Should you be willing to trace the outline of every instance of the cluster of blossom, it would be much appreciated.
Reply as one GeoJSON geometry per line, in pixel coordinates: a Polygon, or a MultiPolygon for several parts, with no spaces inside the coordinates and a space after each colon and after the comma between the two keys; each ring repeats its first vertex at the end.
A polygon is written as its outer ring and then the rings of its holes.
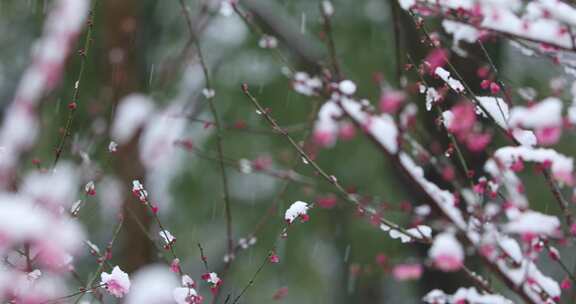
{"type": "Polygon", "coordinates": [[[576,19],[574,15],[575,9],[571,6],[560,1],[552,0],[540,0],[530,1],[526,4],[519,0],[505,1],[482,0],[478,1],[458,0],[403,0],[399,2],[403,9],[416,11],[427,15],[433,13],[441,14],[449,11],[454,12],[460,22],[452,22],[449,26],[451,32],[458,36],[457,40],[463,40],[474,41],[479,38],[481,31],[492,31],[546,44],[556,48],[574,49],[574,39],[570,33],[570,26],[576,25],[576,19]]]}
{"type": "Polygon", "coordinates": [[[146,203],[148,200],[148,193],[144,188],[144,187],[139,180],[134,180],[133,182],[132,191],[133,195],[141,202],[146,203]]]}
{"type": "MultiPolygon", "coordinates": [[[[424,177],[423,171],[408,154],[400,150],[399,139],[401,127],[397,125],[390,107],[383,107],[380,114],[365,100],[357,101],[352,98],[355,89],[342,92],[339,85],[333,84],[334,89],[330,98],[323,106],[318,115],[315,132],[330,130],[330,137],[334,138],[337,123],[344,118],[351,119],[365,134],[373,139],[387,154],[398,158],[400,165],[431,201],[453,225],[454,232],[443,232],[434,237],[429,253],[432,264],[435,268],[445,271],[457,271],[463,266],[465,258],[464,246],[457,240],[455,232],[463,235],[464,239],[499,270],[499,274],[504,280],[522,288],[523,296],[537,303],[559,299],[560,289],[558,283],[541,273],[533,262],[524,259],[518,243],[506,234],[519,234],[523,240],[538,240],[561,235],[559,220],[555,217],[527,209],[527,200],[519,190],[520,181],[511,169],[517,160],[536,162],[551,170],[553,178],[570,186],[573,172],[572,159],[549,149],[538,148],[536,140],[521,146],[511,146],[498,149],[486,164],[486,171],[491,174],[495,180],[482,179],[479,184],[489,184],[494,194],[500,184],[505,184],[511,198],[523,197],[518,203],[523,205],[523,209],[507,209],[508,218],[500,223],[481,223],[479,218],[469,213],[464,214],[456,207],[459,201],[454,194],[442,189],[424,177]],[[516,266],[512,266],[506,259],[512,256],[518,257],[516,266]],[[529,276],[519,276],[521,271],[528,271],[529,276]],[[539,225],[533,225],[534,221],[538,221],[539,225]]],[[[493,97],[480,98],[478,106],[471,102],[462,102],[443,114],[444,124],[448,131],[455,134],[462,141],[467,140],[478,121],[478,115],[487,116],[506,129],[516,130],[520,132],[511,132],[521,144],[526,137],[523,132],[533,132],[523,129],[535,126],[529,123],[531,119],[547,119],[548,115],[531,113],[527,115],[515,114],[522,123],[511,120],[510,112],[518,113],[516,106],[510,111],[499,98],[493,97]]],[[[466,90],[459,80],[452,78],[448,72],[437,67],[436,74],[446,81],[449,87],[457,93],[462,93],[466,90]]],[[[410,237],[398,230],[391,229],[386,225],[382,225],[382,229],[389,231],[391,238],[398,238],[403,242],[413,241],[410,237]]],[[[470,210],[477,210],[477,198],[465,189],[461,193],[470,210]]],[[[482,149],[491,141],[474,139],[467,147],[472,150],[480,140],[482,149]]],[[[499,207],[493,203],[487,203],[485,213],[492,212],[499,207]]],[[[419,230],[412,230],[416,237],[421,236],[419,230]]],[[[434,97],[433,101],[426,100],[432,104],[440,99],[434,97]]],[[[431,230],[427,236],[431,237],[431,230]]],[[[399,102],[386,102],[392,104],[399,102]]]]}
{"type": "Polygon", "coordinates": [[[119,270],[114,274],[102,274],[103,278],[102,283],[109,285],[111,281],[117,288],[117,292],[122,295],[126,294],[125,303],[133,304],[140,303],[166,303],[189,304],[202,304],[204,299],[197,291],[195,281],[188,275],[182,275],[179,282],[175,274],[171,272],[161,265],[151,265],[138,270],[133,276],[132,280],[129,280],[126,274],[119,270]],[[108,282],[104,282],[104,277],[108,278],[108,282]]]}
{"type": "Polygon", "coordinates": [[[514,303],[511,300],[507,299],[500,295],[494,294],[488,294],[479,292],[475,287],[471,287],[469,288],[460,288],[452,295],[446,295],[443,291],[436,289],[430,292],[424,296],[423,301],[429,304],[447,304],[470,303],[479,303],[502,304],[510,304],[514,303]]]}
{"type": "Polygon", "coordinates": [[[173,297],[177,304],[201,304],[204,298],[196,292],[195,288],[196,288],[195,282],[187,275],[183,275],[181,280],[183,287],[178,287],[173,290],[173,297]]]}
{"type": "MultiPolygon", "coordinates": [[[[5,190],[0,195],[2,210],[0,216],[1,254],[5,262],[0,269],[0,301],[19,303],[42,303],[58,297],[67,291],[66,274],[74,268],[72,262],[82,246],[84,237],[84,231],[79,223],[70,218],[68,211],[72,206],[78,191],[79,171],[70,164],[61,163],[48,172],[34,172],[26,175],[18,181],[18,191],[5,190]]],[[[54,6],[47,17],[42,35],[38,40],[31,55],[32,63],[25,72],[16,91],[14,99],[5,112],[2,126],[0,130],[0,186],[3,190],[15,182],[13,176],[21,154],[29,149],[33,144],[39,131],[39,123],[36,111],[42,97],[56,87],[60,79],[64,64],[88,16],[89,2],[84,0],[60,0],[53,2],[54,6]]],[[[89,182],[86,186],[87,193],[91,193],[94,187],[89,182]]]]}
{"type": "Polygon", "coordinates": [[[89,1],[85,0],[60,0],[54,2],[54,7],[47,18],[42,36],[37,42],[32,54],[32,63],[24,73],[15,94],[13,101],[5,111],[4,120],[0,129],[0,145],[3,149],[0,155],[0,185],[4,188],[8,185],[21,153],[30,148],[35,141],[39,130],[37,114],[37,107],[44,95],[52,90],[59,82],[65,61],[70,53],[75,40],[82,29],[88,15],[89,1]]]}
{"type": "Polygon", "coordinates": [[[129,292],[130,286],[130,280],[128,274],[124,272],[116,265],[110,273],[105,272],[101,273],[101,285],[112,295],[118,298],[122,297],[129,292]]]}
{"type": "Polygon", "coordinates": [[[217,274],[218,273],[213,272],[209,272],[202,275],[201,278],[206,282],[210,284],[210,288],[211,290],[215,295],[218,291],[218,288],[222,285],[222,281],[217,274]]]}
{"type": "MultiPolygon", "coordinates": [[[[425,264],[443,272],[462,271],[469,255],[476,254],[509,286],[525,300],[537,304],[558,303],[567,282],[561,284],[539,269],[538,260],[546,247],[552,261],[560,261],[560,252],[553,245],[576,233],[576,224],[564,231],[559,217],[532,210],[522,182],[517,173],[524,170],[524,162],[534,162],[545,175],[549,173],[553,192],[573,186],[573,159],[549,147],[559,142],[566,124],[576,124],[576,82],[572,90],[574,101],[564,117],[561,98],[554,96],[531,102],[529,106],[513,106],[500,97],[503,88],[485,68],[477,72],[483,79],[479,86],[491,94],[469,97],[467,87],[453,70],[447,68],[449,51],[436,45],[419,69],[419,75],[437,78],[445,84],[441,88],[418,83],[419,92],[425,96],[427,110],[441,106],[446,94],[455,94],[465,98],[441,113],[439,118],[446,131],[471,152],[485,151],[494,136],[484,123],[487,119],[506,134],[512,144],[495,149],[484,165],[483,172],[465,172],[472,185],[451,192],[432,182],[424,173],[424,166],[434,163],[421,155],[409,137],[418,110],[408,93],[382,86],[377,108],[367,100],[357,98],[357,84],[348,79],[335,82],[301,72],[295,73],[292,78],[293,89],[300,94],[326,98],[314,122],[313,140],[316,145],[326,148],[334,145],[338,139],[355,137],[357,129],[368,137],[406,174],[409,181],[445,219],[441,226],[421,224],[431,213],[430,206],[418,206],[414,212],[418,219],[407,229],[385,221],[374,211],[364,207],[389,237],[402,243],[421,242],[429,245],[427,259],[431,263],[405,263],[396,265],[391,272],[399,281],[419,279],[425,264]]],[[[65,286],[61,273],[72,269],[73,256],[85,242],[102,264],[111,257],[109,250],[103,255],[97,246],[85,240],[82,228],[69,214],[77,215],[83,202],[75,197],[81,187],[79,170],[62,162],[50,172],[35,172],[24,176],[16,192],[2,192],[0,198],[4,209],[0,214],[0,251],[8,263],[0,271],[0,300],[21,303],[40,303],[64,294],[65,286]]],[[[454,40],[453,51],[462,56],[467,55],[460,42],[474,43],[488,32],[502,33],[542,44],[541,50],[553,52],[554,48],[575,49],[570,27],[576,25],[576,10],[565,3],[552,0],[538,0],[525,4],[521,1],[467,0],[399,0],[401,8],[424,15],[445,14],[457,20],[444,20],[442,27],[454,40]]],[[[27,72],[6,117],[0,136],[0,145],[5,148],[0,158],[0,184],[6,185],[19,155],[33,143],[37,127],[34,110],[42,95],[54,87],[69,49],[67,47],[79,31],[87,13],[87,1],[59,0],[53,15],[49,17],[45,33],[34,56],[34,64],[27,72]]],[[[175,148],[185,128],[180,112],[180,103],[158,111],[149,97],[131,94],[120,103],[111,131],[112,140],[107,148],[111,154],[137,137],[140,162],[144,165],[148,180],[172,165],[175,148]]],[[[194,280],[183,272],[178,258],[174,257],[170,265],[150,266],[139,270],[131,277],[118,266],[100,275],[100,287],[116,298],[126,297],[125,303],[202,303],[203,297],[198,293],[194,280]]],[[[430,291],[422,300],[428,303],[480,303],[503,304],[512,302],[502,296],[471,288],[459,288],[451,296],[439,290],[430,291]]],[[[288,226],[298,220],[307,222],[312,205],[297,200],[285,210],[284,219],[288,226]]],[[[243,160],[238,163],[242,172],[263,171],[271,166],[270,158],[260,157],[253,161],[243,160]]],[[[149,194],[140,180],[133,180],[132,194],[154,212],[158,209],[149,203],[149,194]]],[[[215,272],[207,272],[200,276],[216,296],[223,282],[215,272]]],[[[160,225],[159,235],[166,249],[172,249],[177,238],[160,225]]],[[[261,48],[276,48],[278,41],[272,36],[263,36],[259,43],[261,48]]],[[[221,1],[220,12],[225,15],[233,13],[235,1],[221,1]]],[[[324,17],[332,17],[335,11],[330,1],[322,1],[321,7],[324,17]]],[[[335,197],[324,197],[316,202],[323,208],[332,208],[336,203],[335,197]]],[[[96,195],[96,183],[90,179],[84,186],[85,195],[96,195]]],[[[256,238],[238,240],[239,248],[246,249],[255,244],[256,238]]],[[[270,263],[280,263],[280,258],[273,248],[267,258],[270,263]]],[[[202,91],[206,99],[214,98],[216,92],[207,88],[202,91]]],[[[273,298],[280,299],[286,296],[287,289],[281,288],[273,298]]],[[[383,265],[385,256],[377,260],[383,265]]]]}
{"type": "Polygon", "coordinates": [[[21,303],[35,303],[39,301],[45,301],[65,293],[66,287],[63,275],[74,269],[73,263],[75,255],[80,252],[84,239],[84,230],[78,222],[70,218],[68,211],[74,201],[79,189],[78,181],[79,177],[78,170],[71,165],[63,162],[50,172],[33,172],[24,177],[18,192],[5,192],[0,194],[0,201],[2,208],[0,215],[0,234],[2,238],[0,253],[8,261],[0,270],[0,277],[5,278],[0,280],[0,300],[5,301],[15,301],[21,303]]]}
{"type": "Polygon", "coordinates": [[[322,87],[322,80],[318,77],[311,77],[308,73],[304,72],[296,72],[293,76],[293,80],[292,84],[295,91],[299,93],[307,96],[311,96],[317,94],[322,87]]]}

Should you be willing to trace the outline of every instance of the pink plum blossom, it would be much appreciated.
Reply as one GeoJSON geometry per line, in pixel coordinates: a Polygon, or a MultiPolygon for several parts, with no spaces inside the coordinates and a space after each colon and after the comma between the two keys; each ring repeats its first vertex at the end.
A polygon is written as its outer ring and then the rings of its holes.
{"type": "Polygon", "coordinates": [[[399,281],[415,280],[420,278],[423,272],[423,270],[422,265],[418,264],[398,264],[393,268],[392,273],[395,279],[399,281]]]}
{"type": "Polygon", "coordinates": [[[117,266],[115,266],[111,273],[101,272],[101,283],[110,294],[118,298],[122,298],[129,291],[130,287],[130,280],[128,274],[123,271],[117,266]]]}
{"type": "Polygon", "coordinates": [[[429,256],[437,269],[447,272],[453,272],[459,270],[463,266],[464,256],[464,251],[461,245],[453,234],[447,232],[437,235],[429,251],[429,256]]]}

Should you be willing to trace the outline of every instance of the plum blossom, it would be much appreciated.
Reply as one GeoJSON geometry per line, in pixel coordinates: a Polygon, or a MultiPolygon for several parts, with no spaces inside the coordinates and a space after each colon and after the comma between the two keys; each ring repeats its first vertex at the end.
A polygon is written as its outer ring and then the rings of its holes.
{"type": "Polygon", "coordinates": [[[316,77],[311,77],[308,73],[304,72],[296,72],[293,77],[292,85],[294,90],[299,93],[303,95],[310,96],[315,95],[322,87],[322,82],[320,78],[316,77]]]}
{"type": "Polygon", "coordinates": [[[212,292],[212,293],[216,293],[218,289],[222,283],[222,281],[219,277],[217,273],[213,272],[209,272],[211,273],[206,273],[201,276],[201,278],[205,281],[210,284],[210,288],[212,292]]]}
{"type": "Polygon", "coordinates": [[[275,264],[276,264],[280,262],[280,258],[279,257],[276,253],[272,253],[269,257],[269,262],[275,264]]]}
{"type": "Polygon", "coordinates": [[[174,259],[173,259],[170,265],[170,270],[174,273],[179,273],[181,272],[180,259],[176,258],[174,259]]]}
{"type": "Polygon", "coordinates": [[[181,279],[182,286],[189,287],[194,287],[196,286],[194,280],[188,275],[183,275],[181,279]]]}
{"type": "Polygon", "coordinates": [[[139,180],[135,180],[131,183],[133,183],[132,191],[133,195],[139,199],[140,201],[144,203],[147,202],[148,198],[148,193],[144,188],[144,187],[139,180]]]}
{"type": "Polygon", "coordinates": [[[438,67],[439,68],[440,68],[446,64],[446,60],[448,57],[448,51],[444,49],[439,48],[435,48],[437,49],[432,50],[427,56],[424,61],[426,64],[430,73],[435,73],[438,67]]]}
{"type": "Polygon", "coordinates": [[[90,196],[94,196],[96,193],[96,191],[94,181],[89,181],[85,186],[85,193],[90,196]]]}
{"type": "Polygon", "coordinates": [[[429,304],[450,303],[457,304],[466,303],[489,304],[512,304],[513,302],[507,299],[500,295],[496,294],[491,294],[478,292],[474,287],[467,288],[461,287],[452,295],[447,294],[440,290],[436,289],[431,291],[422,298],[423,302],[429,304]]]}
{"type": "Polygon", "coordinates": [[[337,135],[339,127],[339,123],[334,119],[341,115],[342,111],[338,105],[334,102],[329,101],[322,106],[318,114],[318,118],[314,126],[314,131],[313,136],[314,142],[318,145],[322,147],[328,147],[333,145],[337,139],[337,135]]]}
{"type": "Polygon", "coordinates": [[[333,208],[337,203],[337,197],[333,195],[329,195],[321,197],[320,197],[316,199],[317,204],[322,208],[329,209],[333,208]]]}
{"type": "Polygon", "coordinates": [[[461,245],[453,234],[446,232],[436,236],[428,254],[435,267],[442,271],[449,272],[457,271],[462,267],[464,259],[464,251],[461,245]]]}
{"type": "Polygon", "coordinates": [[[557,143],[560,138],[562,131],[562,126],[563,122],[562,115],[562,101],[555,97],[549,97],[529,107],[516,106],[511,109],[509,122],[512,127],[529,129],[534,130],[537,140],[540,145],[548,146],[557,143]]]}
{"type": "Polygon", "coordinates": [[[177,304],[198,304],[202,303],[203,299],[203,297],[197,294],[197,292],[194,288],[182,287],[178,287],[173,290],[173,297],[177,304]]]}
{"type": "Polygon", "coordinates": [[[308,204],[304,202],[300,201],[296,201],[286,210],[284,218],[290,225],[296,218],[300,217],[302,221],[306,221],[308,218],[307,212],[309,208],[308,204]]]}
{"type": "Polygon", "coordinates": [[[117,266],[115,266],[111,273],[101,272],[101,283],[110,294],[118,298],[122,298],[129,291],[130,287],[130,280],[128,274],[123,271],[117,266]]]}
{"type": "Polygon", "coordinates": [[[406,96],[404,92],[400,91],[390,90],[386,90],[382,95],[379,102],[380,110],[384,113],[395,114],[401,106],[405,100],[406,96]]]}
{"type": "Polygon", "coordinates": [[[450,115],[444,114],[445,121],[444,122],[448,131],[455,134],[459,137],[465,138],[469,133],[473,127],[476,121],[476,116],[475,111],[473,105],[467,102],[461,102],[451,108],[450,112],[444,112],[446,113],[450,113],[450,115]]]}
{"type": "Polygon", "coordinates": [[[510,167],[513,163],[519,159],[526,161],[539,163],[551,169],[554,178],[559,181],[570,185],[573,181],[573,159],[557,152],[551,149],[537,148],[533,148],[525,146],[519,146],[517,147],[504,147],[500,148],[494,152],[494,158],[505,166],[510,167]]]}
{"type": "Polygon", "coordinates": [[[392,271],[393,276],[396,280],[400,281],[415,280],[420,278],[423,272],[423,268],[422,265],[418,264],[399,264],[394,267],[392,271]]]}
{"type": "Polygon", "coordinates": [[[172,291],[173,297],[177,304],[201,304],[204,298],[196,292],[195,287],[195,282],[191,278],[191,277],[187,275],[183,275],[181,279],[182,287],[177,287],[172,291]]]}
{"type": "Polygon", "coordinates": [[[278,45],[278,40],[273,36],[267,35],[263,35],[259,41],[258,44],[260,48],[269,49],[276,48],[278,45]]]}
{"type": "Polygon", "coordinates": [[[282,300],[284,298],[288,295],[288,287],[281,287],[276,291],[272,297],[272,299],[278,301],[278,300],[282,300]]]}

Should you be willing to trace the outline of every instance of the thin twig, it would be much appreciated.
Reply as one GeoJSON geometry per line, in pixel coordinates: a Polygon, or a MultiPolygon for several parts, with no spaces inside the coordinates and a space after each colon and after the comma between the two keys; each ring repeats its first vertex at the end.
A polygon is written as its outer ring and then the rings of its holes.
{"type": "Polygon", "coordinates": [[[401,50],[402,46],[401,36],[400,11],[400,7],[396,1],[389,1],[390,9],[392,13],[393,31],[394,35],[395,55],[395,60],[396,78],[400,87],[401,85],[401,80],[403,71],[402,62],[401,50]]]}
{"type": "Polygon", "coordinates": [[[323,3],[320,3],[320,10],[323,18],[323,22],[324,32],[326,36],[329,53],[332,67],[336,82],[342,79],[342,76],[340,68],[337,57],[335,43],[333,35],[331,21],[331,17],[327,13],[322,7],[323,3]]]}
{"type": "Polygon", "coordinates": [[[68,105],[68,114],[62,136],[58,145],[55,151],[55,157],[53,163],[54,168],[62,155],[67,138],[71,135],[71,129],[75,114],[77,110],[81,83],[83,78],[87,63],[87,58],[92,41],[94,22],[94,14],[97,0],[94,0],[92,6],[87,22],[87,26],[88,26],[83,47],[78,51],[81,58],[80,68],[75,82],[71,101],[68,105]]]}
{"type": "Polygon", "coordinates": [[[209,271],[209,267],[207,261],[207,257],[205,255],[204,250],[200,243],[197,244],[197,245],[199,249],[201,256],[201,260],[204,266],[206,271],[209,271]]]}
{"type": "MultiPolygon", "coordinates": [[[[107,250],[111,250],[111,249],[115,242],[120,232],[123,225],[124,219],[125,218],[121,217],[114,231],[111,239],[107,247],[107,250]]],[[[105,258],[102,254],[101,257],[103,260],[99,265],[99,266],[96,271],[93,275],[88,281],[85,288],[88,289],[92,286],[94,282],[97,278],[99,274],[103,271],[106,264],[106,263],[103,262],[105,258]]],[[[75,303],[79,303],[85,293],[81,293],[77,299],[76,298],[75,303]]]]}
{"type": "MultiPolygon", "coordinates": [[[[307,163],[311,165],[315,172],[325,179],[330,184],[334,186],[339,192],[343,194],[347,201],[364,209],[361,204],[354,195],[350,195],[338,181],[335,177],[328,174],[313,160],[307,154],[294,140],[289,134],[282,130],[282,129],[271,115],[261,105],[257,100],[250,92],[246,83],[241,86],[243,92],[257,109],[260,115],[264,117],[271,127],[280,132],[289,142],[302,158],[306,160],[307,163]]],[[[384,218],[380,218],[381,222],[393,229],[417,241],[422,242],[426,240],[416,236],[407,231],[398,225],[384,218]]],[[[372,213],[369,209],[368,212],[372,213]]]]}
{"type": "MultiPolygon", "coordinates": [[[[223,160],[224,156],[222,128],[219,115],[215,105],[214,96],[206,96],[214,121],[216,128],[217,151],[219,155],[219,162],[220,172],[223,190],[223,197],[225,206],[226,228],[228,254],[231,258],[233,254],[232,219],[232,215],[228,182],[225,165],[223,160]]],[[[206,90],[209,92],[214,92],[212,87],[211,80],[207,66],[200,43],[193,30],[189,12],[183,0],[180,0],[180,4],[186,20],[190,36],[193,41],[196,48],[201,67],[204,75],[206,86],[206,90]]]]}
{"type": "Polygon", "coordinates": [[[240,294],[236,297],[232,303],[232,304],[236,304],[249,288],[254,284],[255,280],[258,275],[262,270],[267,263],[271,255],[271,253],[269,253],[263,260],[262,262],[245,287],[241,290],[240,294]]]}

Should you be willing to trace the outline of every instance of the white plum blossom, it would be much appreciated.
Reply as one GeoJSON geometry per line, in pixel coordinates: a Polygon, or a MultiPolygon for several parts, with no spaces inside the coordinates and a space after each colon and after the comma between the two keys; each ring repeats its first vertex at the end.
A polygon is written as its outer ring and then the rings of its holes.
{"type": "Polygon", "coordinates": [[[316,77],[311,77],[308,73],[304,72],[296,72],[293,76],[293,80],[292,85],[295,91],[303,95],[310,96],[315,95],[322,87],[322,82],[320,78],[316,77]]]}
{"type": "Polygon", "coordinates": [[[258,240],[254,237],[250,237],[249,239],[244,238],[240,238],[238,241],[238,245],[243,249],[247,249],[251,246],[255,245],[257,241],[258,240]]]}
{"type": "Polygon", "coordinates": [[[127,273],[123,271],[117,266],[115,266],[111,273],[101,272],[101,283],[109,293],[115,297],[120,298],[127,294],[130,289],[130,279],[127,273]]]}
{"type": "Polygon", "coordinates": [[[296,201],[286,210],[284,218],[288,223],[291,223],[299,217],[303,217],[307,216],[307,212],[309,208],[307,203],[300,201],[296,201]]]}

